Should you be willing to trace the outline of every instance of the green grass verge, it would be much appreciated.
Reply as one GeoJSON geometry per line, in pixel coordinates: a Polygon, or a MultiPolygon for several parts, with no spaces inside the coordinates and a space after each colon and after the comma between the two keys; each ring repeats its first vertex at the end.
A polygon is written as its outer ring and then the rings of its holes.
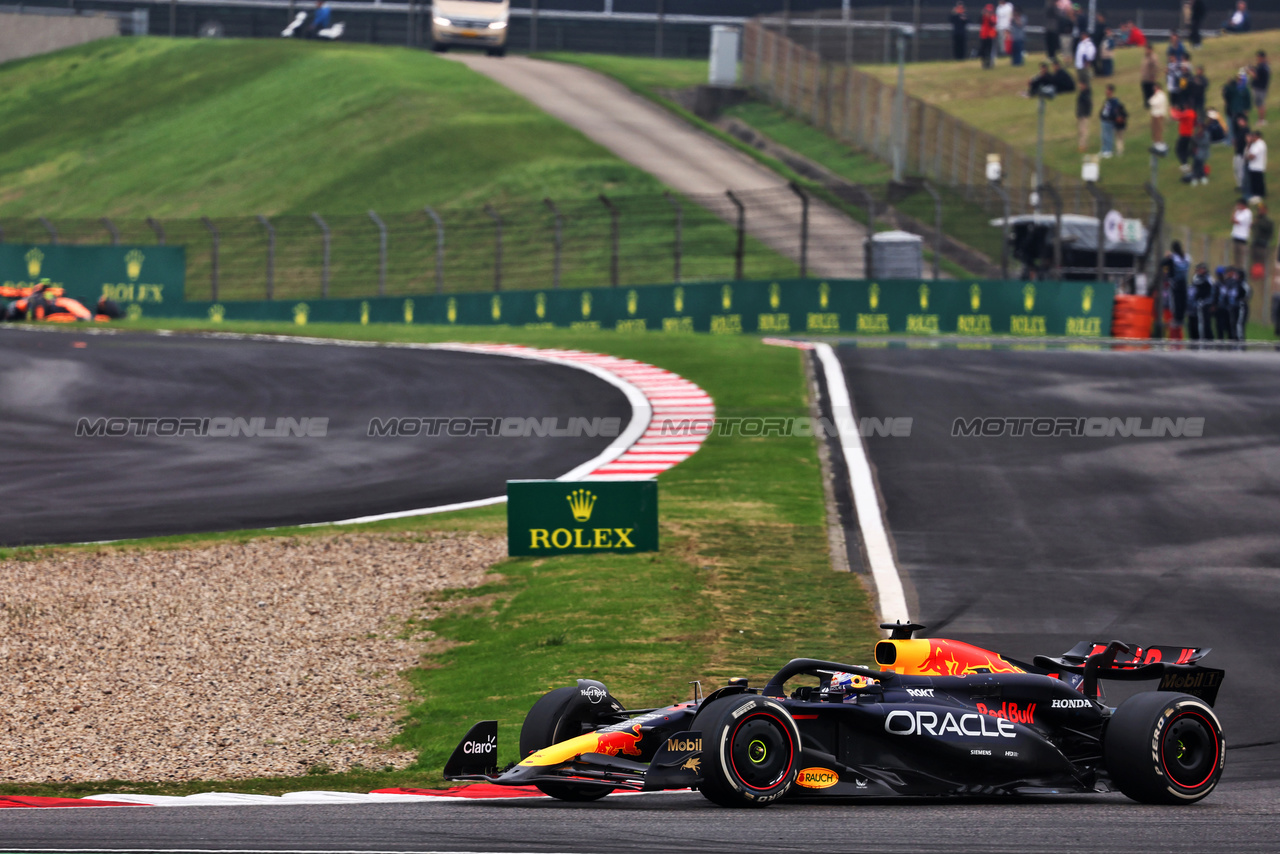
{"type": "MultiPolygon", "coordinates": [[[[179,794],[216,788],[271,793],[310,788],[365,790],[384,787],[437,785],[445,758],[470,723],[486,717],[501,720],[499,761],[513,761],[522,716],[540,693],[583,676],[601,679],[626,703],[652,706],[688,696],[690,679],[714,685],[733,675],[761,679],[794,656],[811,656],[868,662],[875,636],[868,598],[858,576],[833,572],[829,565],[822,486],[815,445],[812,439],[712,437],[695,456],[660,477],[662,551],[645,555],[508,559],[485,586],[459,595],[457,608],[431,623],[436,650],[407,675],[420,699],[405,710],[399,743],[417,752],[418,761],[405,772],[366,771],[295,778],[163,784],[134,781],[68,785],[0,786],[0,793],[79,795],[91,792],[135,791],[179,794]]],[[[330,325],[307,326],[307,335],[385,341],[501,341],[548,347],[573,347],[642,360],[674,371],[701,385],[715,399],[719,416],[802,416],[808,413],[801,352],[766,346],[756,338],[472,328],[330,325]]],[[[486,509],[378,524],[395,530],[505,530],[503,508],[486,509]]],[[[174,537],[119,545],[110,548],[172,547],[219,539],[261,536],[310,536],[331,531],[324,528],[174,537]]],[[[221,324],[216,330],[293,334],[292,324],[221,324]]],[[[210,329],[195,321],[137,321],[122,328],[210,329]]],[[[34,558],[49,549],[8,550],[6,557],[34,558]]]]}
{"type": "MultiPolygon", "coordinates": [[[[1002,60],[993,70],[982,71],[978,61],[917,63],[906,67],[907,92],[999,137],[1034,157],[1037,121],[1036,101],[1021,96],[1044,54],[1029,54],[1027,66],[1014,69],[1002,60]]],[[[1116,51],[1116,75],[1094,81],[1095,118],[1092,122],[1090,152],[1097,153],[1100,143],[1096,110],[1100,108],[1104,84],[1113,82],[1132,119],[1126,134],[1126,155],[1102,162],[1101,187],[1137,198],[1149,176],[1150,121],[1142,103],[1139,79],[1142,50],[1123,49],[1116,51]]],[[[1234,189],[1231,174],[1231,152],[1228,146],[1214,146],[1211,158],[1212,175],[1210,185],[1193,187],[1180,183],[1177,158],[1170,156],[1161,161],[1159,187],[1167,198],[1166,217],[1175,227],[1190,226],[1198,232],[1221,236],[1229,234],[1234,189]]],[[[1265,49],[1271,57],[1280,52],[1280,31],[1264,31],[1208,40],[1192,55],[1194,65],[1204,64],[1210,81],[1207,104],[1222,111],[1221,86],[1243,66],[1251,64],[1256,50],[1265,49]]],[[[1079,176],[1080,166],[1073,95],[1057,98],[1048,105],[1045,130],[1045,164],[1067,175],[1079,176]]],[[[896,82],[897,66],[862,66],[887,84],[896,82]]],[[[1171,150],[1177,137],[1176,123],[1168,122],[1164,131],[1171,150]]],[[[1163,63],[1163,45],[1157,45],[1157,54],[1163,63]]]]}

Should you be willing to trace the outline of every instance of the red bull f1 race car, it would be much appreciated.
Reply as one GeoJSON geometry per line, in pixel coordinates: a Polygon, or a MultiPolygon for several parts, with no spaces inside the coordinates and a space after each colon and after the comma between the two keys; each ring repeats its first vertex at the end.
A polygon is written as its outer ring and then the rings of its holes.
{"type": "Polygon", "coordinates": [[[874,647],[878,669],[814,659],[794,659],[758,688],[739,678],[701,698],[661,708],[625,709],[601,683],[586,679],[543,695],[526,716],[519,738],[519,762],[497,771],[497,721],[481,721],[467,733],[444,768],[446,779],[537,787],[550,796],[569,801],[591,801],[617,790],[696,789],[717,805],[760,808],[785,797],[886,797],[1121,792],[1140,803],[1191,804],[1213,791],[1224,769],[1225,740],[1213,707],[1224,672],[1199,665],[1208,648],[1082,643],[1058,657],[1036,656],[1030,664],[954,640],[912,638],[924,626],[886,623],[891,636],[874,647]],[[1134,694],[1113,709],[1104,703],[1101,681],[1158,681],[1157,690],[1134,694]],[[791,680],[811,683],[786,689],[791,680]]]}

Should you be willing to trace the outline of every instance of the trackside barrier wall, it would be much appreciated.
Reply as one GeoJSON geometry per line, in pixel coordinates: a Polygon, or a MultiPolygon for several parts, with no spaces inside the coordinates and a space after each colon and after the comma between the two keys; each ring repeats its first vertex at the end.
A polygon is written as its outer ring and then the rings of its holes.
{"type": "Polygon", "coordinates": [[[921,334],[1110,336],[1114,287],[1108,283],[1056,282],[793,279],[562,290],[293,301],[194,302],[135,305],[143,317],[185,317],[213,321],[290,321],[301,327],[315,322],[522,326],[533,328],[605,329],[633,332],[788,333],[921,334]]]}

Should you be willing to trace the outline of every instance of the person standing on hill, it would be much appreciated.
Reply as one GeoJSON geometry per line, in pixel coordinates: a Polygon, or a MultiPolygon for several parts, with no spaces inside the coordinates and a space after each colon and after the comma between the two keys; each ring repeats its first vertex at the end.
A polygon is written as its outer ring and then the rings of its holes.
{"type": "Polygon", "coordinates": [[[1206,117],[1207,108],[1207,94],[1210,84],[1204,65],[1197,67],[1194,74],[1189,80],[1187,91],[1189,105],[1194,109],[1201,118],[1206,117]]]}
{"type": "Polygon", "coordinates": [[[1058,26],[1058,10],[1056,0],[1047,0],[1044,11],[1045,17],[1044,31],[1045,49],[1047,57],[1051,60],[1055,58],[1061,48],[1058,26]]]}
{"type": "Polygon", "coordinates": [[[1251,131],[1246,116],[1237,114],[1231,127],[1233,154],[1233,173],[1237,190],[1242,196],[1247,196],[1248,190],[1248,178],[1246,166],[1247,162],[1245,154],[1250,141],[1251,131]]]}
{"type": "Polygon", "coordinates": [[[1233,245],[1233,263],[1238,266],[1242,266],[1245,262],[1246,250],[1250,241],[1253,218],[1253,214],[1244,198],[1237,200],[1232,218],[1231,237],[1233,245]]]}
{"type": "Polygon", "coordinates": [[[1089,139],[1089,125],[1093,110],[1092,90],[1087,75],[1082,74],[1079,83],[1076,105],[1076,113],[1078,128],[1078,150],[1082,153],[1087,150],[1089,139]]]}
{"type": "Polygon", "coordinates": [[[1012,50],[1010,34],[1012,26],[1015,9],[1011,0],[1001,0],[996,7],[996,50],[999,55],[1011,54],[1012,50]]]}
{"type": "Polygon", "coordinates": [[[967,58],[967,32],[968,20],[963,2],[957,2],[953,8],[950,17],[952,32],[953,56],[955,60],[962,61],[967,58]]]}
{"type": "Polygon", "coordinates": [[[1201,43],[1201,29],[1207,13],[1207,8],[1204,0],[1192,0],[1190,14],[1190,27],[1189,40],[1193,46],[1199,47],[1201,43]]]}
{"type": "Polygon", "coordinates": [[[1208,185],[1208,176],[1206,165],[1211,154],[1212,140],[1211,135],[1204,120],[1197,120],[1196,128],[1193,135],[1191,148],[1192,166],[1189,183],[1193,185],[1208,185]]]}
{"type": "Polygon", "coordinates": [[[1248,145],[1245,151],[1245,156],[1248,180],[1245,196],[1252,202],[1263,202],[1266,197],[1266,187],[1265,174],[1267,166],[1267,146],[1260,130],[1254,129],[1250,135],[1248,145]]]}
{"type": "Polygon", "coordinates": [[[1160,67],[1152,45],[1147,44],[1144,48],[1144,54],[1141,66],[1140,76],[1142,95],[1142,102],[1145,109],[1155,91],[1160,72],[1160,67]]]}
{"type": "Polygon", "coordinates": [[[1236,116],[1247,116],[1252,107],[1252,99],[1245,69],[1241,69],[1237,76],[1225,84],[1222,92],[1225,110],[1230,120],[1234,122],[1236,116]]]}
{"type": "Polygon", "coordinates": [[[987,4],[984,8],[981,16],[979,33],[980,43],[979,53],[983,68],[990,69],[994,64],[995,43],[997,34],[997,21],[993,5],[987,4]]]}
{"type": "Polygon", "coordinates": [[[1167,146],[1163,141],[1165,120],[1169,115],[1169,102],[1167,96],[1157,82],[1154,86],[1154,92],[1147,103],[1151,121],[1151,135],[1153,143],[1153,148],[1162,153],[1167,152],[1167,146]]]}
{"type": "Polygon", "coordinates": [[[1170,40],[1166,49],[1166,58],[1169,62],[1185,60],[1190,58],[1188,51],[1181,41],[1177,33],[1170,33],[1170,40]]]}
{"type": "Polygon", "coordinates": [[[1127,112],[1122,102],[1116,97],[1114,84],[1107,84],[1105,90],[1106,97],[1099,114],[1101,133],[1101,158],[1111,158],[1117,151],[1123,156],[1124,146],[1123,135],[1127,122],[1127,112]]]}
{"type": "Polygon", "coordinates": [[[1175,107],[1170,109],[1170,115],[1178,124],[1179,134],[1175,150],[1177,158],[1180,164],[1184,181],[1190,181],[1191,170],[1192,140],[1195,132],[1197,113],[1191,108],[1181,109],[1175,107]]]}
{"type": "Polygon", "coordinates": [[[1135,25],[1133,21],[1126,21],[1121,30],[1124,40],[1120,46],[1125,47],[1147,47],[1148,43],[1143,31],[1135,25]]]}
{"type": "Polygon", "coordinates": [[[1257,125],[1261,127],[1266,125],[1266,103],[1271,73],[1265,50],[1258,50],[1256,54],[1256,60],[1251,69],[1251,85],[1254,105],[1257,109],[1258,117],[1257,125]]]}
{"type": "Polygon", "coordinates": [[[1075,68],[1079,77],[1084,78],[1089,76],[1093,68],[1093,64],[1097,56],[1097,49],[1088,33],[1083,33],[1076,48],[1075,55],[1075,68]]]}
{"type": "Polygon", "coordinates": [[[1019,67],[1024,64],[1024,58],[1026,34],[1026,17],[1020,10],[1014,10],[1010,32],[1011,46],[1011,66],[1019,67]]]}

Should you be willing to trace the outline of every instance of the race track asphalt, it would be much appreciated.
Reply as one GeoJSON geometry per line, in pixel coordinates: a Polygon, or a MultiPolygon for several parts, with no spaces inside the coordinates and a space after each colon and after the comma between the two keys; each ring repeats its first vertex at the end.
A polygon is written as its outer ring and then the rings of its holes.
{"type": "Polygon", "coordinates": [[[323,522],[503,496],[507,479],[556,478],[601,453],[612,441],[610,437],[368,436],[370,419],[464,417],[571,418],[618,418],[624,430],[632,411],[620,389],[580,369],[520,358],[439,350],[321,345],[281,341],[142,334],[85,335],[0,329],[0,506],[4,506],[1,545],[89,541],[323,522]],[[329,418],[325,437],[224,437],[170,436],[76,437],[79,418],[265,418],[269,428],[280,418],[329,418]]]}
{"type": "Polygon", "coordinates": [[[1280,788],[1273,784],[1227,784],[1210,799],[1187,809],[1136,805],[1118,794],[1005,801],[901,801],[893,803],[819,804],[784,802],[762,810],[728,810],[713,805],[690,792],[611,797],[591,804],[568,804],[546,800],[439,802],[337,806],[195,807],[161,808],[138,807],[49,810],[0,810],[0,844],[8,851],[87,850],[486,852],[765,852],[947,852],[951,854],[1071,854],[1161,852],[1181,854],[1273,852],[1280,849],[1280,788]]]}
{"type": "MultiPolygon", "coordinates": [[[[1280,779],[1280,657],[1276,655],[1276,616],[1280,611],[1280,355],[1262,352],[1102,352],[871,348],[847,346],[837,349],[859,417],[914,417],[911,436],[866,438],[914,618],[928,627],[927,635],[961,639],[1026,660],[1037,654],[1059,654],[1082,640],[1212,647],[1205,664],[1227,671],[1217,705],[1229,748],[1225,779],[1280,779]],[[1202,438],[970,437],[951,435],[955,419],[1043,417],[1141,417],[1204,417],[1202,438]]],[[[1109,684],[1113,702],[1124,686],[1109,684]]]]}

